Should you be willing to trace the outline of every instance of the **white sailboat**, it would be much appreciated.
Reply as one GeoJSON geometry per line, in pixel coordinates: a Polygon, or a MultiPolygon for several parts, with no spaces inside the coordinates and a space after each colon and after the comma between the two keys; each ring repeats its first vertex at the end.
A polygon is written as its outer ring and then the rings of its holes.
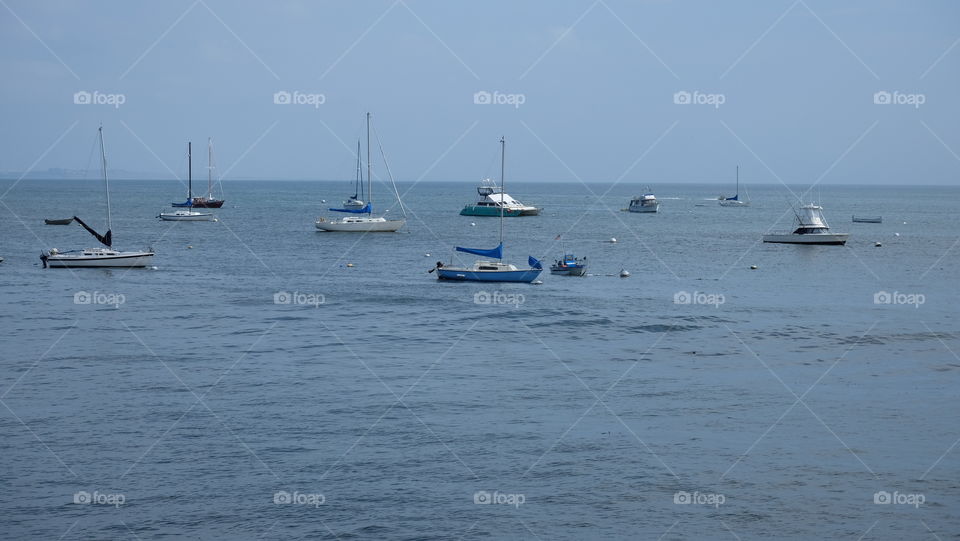
{"type": "Polygon", "coordinates": [[[732,197],[720,196],[719,201],[720,206],[729,207],[741,207],[750,205],[749,199],[745,200],[740,200],[739,195],[739,166],[736,167],[736,194],[732,197]]]}
{"type": "Polygon", "coordinates": [[[822,214],[822,206],[811,203],[800,206],[800,212],[795,214],[798,226],[792,233],[776,233],[763,235],[763,243],[771,243],[803,244],[814,245],[844,245],[848,239],[849,233],[832,233],[822,214]]]}
{"type": "MultiPolygon", "coordinates": [[[[367,203],[358,209],[333,209],[342,212],[346,212],[357,215],[342,218],[329,220],[320,216],[315,223],[317,230],[332,232],[394,232],[400,229],[405,223],[405,219],[389,220],[382,216],[376,218],[372,214],[372,171],[370,157],[370,123],[371,113],[366,113],[367,135],[367,203]]],[[[401,210],[403,213],[403,205],[400,201],[401,210]]],[[[386,167],[389,175],[389,166],[386,167]]],[[[391,183],[393,178],[391,173],[391,183]]],[[[399,203],[399,193],[397,193],[399,203]]]]}
{"type": "Polygon", "coordinates": [[[112,248],[112,217],[110,205],[110,195],[102,130],[102,125],[98,130],[98,135],[101,158],[101,166],[104,183],[106,204],[107,230],[105,234],[101,235],[76,216],[72,218],[89,232],[103,244],[106,248],[92,248],[62,252],[54,248],[42,254],[41,259],[45,268],[71,268],[94,267],[131,268],[150,266],[154,255],[153,250],[141,251],[119,251],[112,248]]]}
{"type": "Polygon", "coordinates": [[[191,205],[186,208],[181,208],[171,213],[167,213],[161,212],[158,216],[161,220],[170,221],[216,221],[212,212],[200,212],[191,210],[194,199],[192,195],[192,143],[188,141],[188,193],[187,202],[191,205]]]}

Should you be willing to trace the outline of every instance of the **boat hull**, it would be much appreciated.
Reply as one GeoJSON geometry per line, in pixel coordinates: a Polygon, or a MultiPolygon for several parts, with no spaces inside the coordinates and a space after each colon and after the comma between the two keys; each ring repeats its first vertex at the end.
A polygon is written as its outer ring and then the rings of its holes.
{"type": "Polygon", "coordinates": [[[68,219],[44,219],[46,225],[70,225],[73,221],[73,217],[68,219]]]}
{"type": "Polygon", "coordinates": [[[214,221],[214,215],[207,213],[199,213],[192,215],[182,215],[161,213],[159,216],[164,221],[214,221]]]}
{"type": "Polygon", "coordinates": [[[843,233],[828,233],[826,234],[768,234],[763,236],[763,243],[770,243],[797,244],[814,245],[844,245],[848,238],[849,234],[843,233]]]}
{"type": "Polygon", "coordinates": [[[719,204],[724,207],[746,207],[750,205],[750,203],[745,201],[729,200],[721,200],[719,204]]]}
{"type": "Polygon", "coordinates": [[[366,222],[353,222],[331,221],[324,220],[315,222],[315,226],[318,230],[332,232],[396,232],[405,224],[405,220],[390,220],[366,222]]]}
{"type": "Polygon", "coordinates": [[[119,252],[112,254],[93,255],[73,254],[60,254],[46,256],[45,264],[49,268],[139,268],[152,266],[154,253],[150,252],[119,252]]]}
{"type": "Polygon", "coordinates": [[[551,274],[559,275],[574,276],[585,276],[587,268],[585,266],[569,267],[561,267],[551,266],[550,270],[551,274]]]}
{"type": "Polygon", "coordinates": [[[654,205],[642,206],[630,206],[628,209],[629,212],[640,213],[657,213],[659,209],[659,202],[654,205]]]}
{"type": "MultiPolygon", "coordinates": [[[[472,216],[499,217],[501,214],[500,209],[495,207],[468,205],[461,210],[460,215],[463,216],[472,216]]],[[[524,215],[522,210],[515,209],[504,209],[503,214],[504,217],[516,217],[524,215]]],[[[537,209],[533,215],[539,214],[539,209],[537,209]]]]}
{"type": "Polygon", "coordinates": [[[460,281],[487,282],[502,282],[529,283],[535,280],[543,270],[537,269],[505,270],[485,271],[470,269],[444,268],[437,268],[437,275],[439,280],[460,281]]]}
{"type": "Polygon", "coordinates": [[[225,202],[222,200],[214,200],[200,201],[194,200],[192,207],[195,208],[221,208],[225,202]]]}

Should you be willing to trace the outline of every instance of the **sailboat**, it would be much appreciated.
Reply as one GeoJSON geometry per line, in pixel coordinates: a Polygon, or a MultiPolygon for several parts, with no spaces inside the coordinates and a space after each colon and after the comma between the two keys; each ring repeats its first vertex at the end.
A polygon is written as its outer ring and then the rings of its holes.
{"type": "Polygon", "coordinates": [[[189,210],[194,200],[192,193],[192,143],[188,141],[188,196],[185,203],[174,203],[173,207],[189,207],[186,209],[179,209],[171,213],[165,213],[161,212],[157,217],[166,221],[211,221],[215,220],[214,215],[208,212],[200,212],[189,210]]]}
{"type": "Polygon", "coordinates": [[[213,163],[213,151],[212,138],[208,138],[208,187],[207,196],[192,197],[192,207],[197,208],[221,208],[224,203],[224,199],[218,199],[213,197],[213,187],[212,174],[215,167],[213,163]]]}
{"type": "Polygon", "coordinates": [[[102,130],[102,125],[98,130],[98,136],[101,158],[101,166],[105,192],[106,204],[107,232],[102,236],[77,216],[72,218],[107,248],[93,248],[61,252],[54,248],[42,254],[40,258],[45,268],[113,267],[118,268],[133,268],[151,265],[154,254],[153,250],[143,251],[119,251],[112,249],[112,218],[110,204],[110,195],[102,130]]]}
{"type": "MultiPolygon", "coordinates": [[[[368,111],[366,115],[367,141],[367,195],[368,201],[358,209],[345,208],[341,209],[329,209],[333,211],[354,214],[357,216],[349,216],[339,219],[329,220],[320,216],[315,223],[315,227],[319,230],[337,232],[395,232],[405,224],[405,219],[395,220],[388,220],[384,217],[372,217],[372,171],[370,157],[370,123],[371,115],[368,111]]],[[[400,210],[403,211],[402,201],[400,210]]]]}
{"type": "Polygon", "coordinates": [[[720,206],[728,207],[745,206],[749,206],[750,204],[749,200],[743,201],[739,199],[739,164],[736,169],[736,194],[732,197],[728,197],[720,196],[719,201],[720,206]]]}
{"type": "MultiPolygon", "coordinates": [[[[476,261],[472,267],[462,267],[444,266],[442,262],[437,262],[436,266],[428,272],[436,271],[439,280],[466,281],[497,282],[510,282],[529,283],[534,281],[543,270],[542,263],[531,256],[527,256],[529,268],[524,269],[503,262],[503,228],[504,206],[500,205],[500,237],[498,246],[493,249],[483,249],[456,247],[456,251],[477,255],[497,260],[498,261],[482,260],[476,261]]],[[[502,136],[500,140],[501,150],[501,174],[500,185],[503,190],[504,182],[505,140],[502,136]]]]}
{"type": "Polygon", "coordinates": [[[339,212],[345,212],[360,213],[367,212],[367,204],[362,200],[365,196],[363,192],[364,190],[362,171],[361,154],[361,143],[359,139],[357,141],[357,162],[356,175],[354,187],[354,194],[341,204],[343,208],[331,208],[328,210],[339,212]]]}

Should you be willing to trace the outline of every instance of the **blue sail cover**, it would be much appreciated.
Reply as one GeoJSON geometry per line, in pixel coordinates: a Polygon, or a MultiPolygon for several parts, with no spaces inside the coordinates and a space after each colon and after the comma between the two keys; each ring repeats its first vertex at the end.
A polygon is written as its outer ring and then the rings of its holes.
{"type": "Polygon", "coordinates": [[[360,214],[365,213],[372,213],[372,207],[368,202],[363,208],[359,209],[351,209],[329,208],[328,210],[337,212],[354,213],[360,214]]]}
{"type": "Polygon", "coordinates": [[[731,201],[738,201],[738,194],[732,197],[727,198],[724,200],[731,201]]]}
{"type": "Polygon", "coordinates": [[[476,255],[498,259],[502,259],[502,250],[503,246],[501,242],[495,249],[483,250],[485,249],[476,249],[460,247],[456,247],[456,251],[460,252],[464,252],[476,255]]]}
{"type": "Polygon", "coordinates": [[[531,268],[537,269],[541,269],[543,268],[541,262],[532,256],[528,256],[528,264],[529,264],[531,268]]]}

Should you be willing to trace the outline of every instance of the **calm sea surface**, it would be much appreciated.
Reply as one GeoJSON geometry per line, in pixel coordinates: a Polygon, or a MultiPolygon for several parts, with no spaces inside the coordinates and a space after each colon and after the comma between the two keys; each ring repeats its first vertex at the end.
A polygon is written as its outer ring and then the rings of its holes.
{"type": "MultiPolygon", "coordinates": [[[[397,234],[316,233],[313,219],[349,194],[349,182],[229,182],[219,223],[162,223],[153,216],[184,196],[177,182],[112,182],[115,248],[155,248],[155,270],[42,270],[40,250],[93,247],[96,241],[79,226],[45,226],[42,219],[80,216],[98,228],[104,225],[102,190],[97,180],[18,182],[0,202],[0,336],[0,537],[8,539],[220,538],[239,539],[770,539],[960,539],[960,255],[956,188],[826,186],[817,195],[834,230],[852,234],[846,248],[761,244],[763,232],[790,228],[789,192],[782,186],[750,186],[751,208],[721,208],[712,200],[724,185],[653,185],[663,205],[656,216],[620,212],[641,185],[512,184],[511,195],[545,208],[542,216],[506,220],[506,261],[523,264],[529,253],[549,263],[565,249],[589,257],[591,277],[542,276],[543,285],[440,283],[428,271],[438,259],[449,263],[454,245],[491,248],[497,244],[497,218],[458,217],[460,206],[475,199],[474,185],[458,183],[401,184],[409,224],[397,234]],[[850,223],[852,214],[883,216],[883,224],[850,223]]],[[[400,216],[392,196],[376,206],[400,216]]],[[[0,180],[0,194],[14,183],[0,180]]]]}

